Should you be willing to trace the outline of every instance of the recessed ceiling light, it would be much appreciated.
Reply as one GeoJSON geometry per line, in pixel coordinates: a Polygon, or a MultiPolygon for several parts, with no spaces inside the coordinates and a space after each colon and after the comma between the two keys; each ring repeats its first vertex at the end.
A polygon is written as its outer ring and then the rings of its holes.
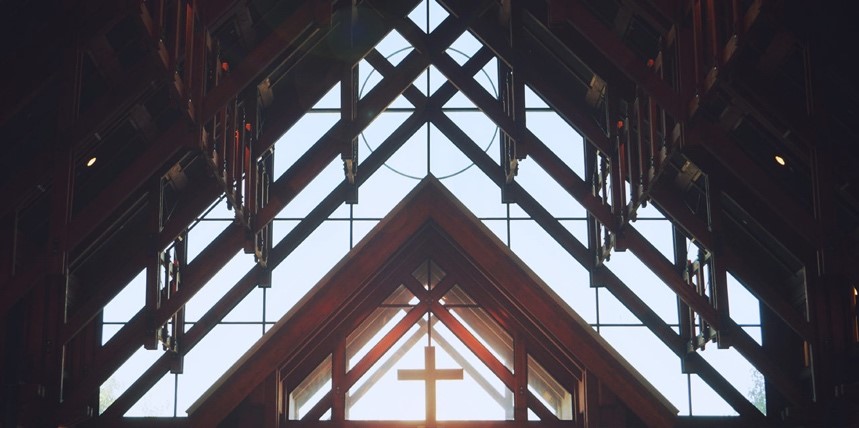
{"type": "Polygon", "coordinates": [[[86,166],[89,167],[93,166],[95,163],[97,159],[95,156],[93,156],[87,161],[86,166]]]}
{"type": "Polygon", "coordinates": [[[782,166],[784,166],[786,165],[786,161],[785,160],[782,156],[776,154],[774,158],[776,162],[777,163],[782,166]]]}

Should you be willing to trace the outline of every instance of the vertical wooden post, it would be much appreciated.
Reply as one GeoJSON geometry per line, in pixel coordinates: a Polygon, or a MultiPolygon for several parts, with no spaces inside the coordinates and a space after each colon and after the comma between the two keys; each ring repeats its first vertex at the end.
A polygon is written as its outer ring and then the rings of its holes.
{"type": "Polygon", "coordinates": [[[624,196],[625,190],[623,169],[625,166],[623,160],[625,148],[625,113],[621,111],[620,105],[621,101],[617,95],[609,92],[609,118],[608,122],[609,138],[614,144],[614,153],[610,153],[611,206],[617,225],[623,224],[625,219],[625,200],[624,196]]]}
{"type": "Polygon", "coordinates": [[[332,353],[332,364],[331,368],[332,380],[332,406],[331,421],[344,421],[346,417],[346,376],[347,366],[345,346],[346,338],[341,336],[337,338],[337,342],[332,353]]]}
{"type": "MultiPolygon", "coordinates": [[[[690,283],[690,273],[688,257],[688,253],[686,245],[686,237],[677,226],[673,226],[674,258],[675,267],[679,274],[683,276],[687,283],[690,283]]],[[[678,311],[679,333],[680,337],[688,344],[694,338],[694,315],[687,304],[678,296],[677,299],[678,311]]],[[[683,367],[683,373],[687,372],[685,365],[685,359],[681,357],[681,364],[683,367]]]]}
{"type": "Polygon", "coordinates": [[[659,113],[657,110],[658,107],[652,97],[648,97],[648,104],[649,126],[650,148],[650,177],[654,176],[659,170],[661,166],[661,160],[662,144],[658,134],[657,133],[657,124],[659,120],[659,113]]]}
{"type": "MultiPolygon", "coordinates": [[[[355,134],[354,129],[354,122],[357,117],[359,78],[357,65],[351,64],[344,64],[343,77],[341,83],[341,119],[349,124],[343,138],[341,149],[341,158],[344,163],[344,172],[349,185],[345,199],[348,204],[358,203],[358,186],[357,182],[358,166],[358,136],[347,138],[347,136],[355,134]]],[[[351,27],[351,20],[348,25],[351,27]]]]}
{"type": "Polygon", "coordinates": [[[600,415],[600,401],[599,382],[590,371],[584,370],[580,390],[581,400],[580,398],[583,418],[582,425],[585,428],[597,428],[602,426],[600,415]]]}
{"type": "Polygon", "coordinates": [[[514,336],[514,359],[514,420],[519,421],[527,421],[528,417],[528,393],[528,363],[527,344],[523,334],[517,331],[514,336]]]}
{"type": "MultiPolygon", "coordinates": [[[[341,64],[342,68],[341,89],[341,119],[347,123],[346,129],[342,136],[340,151],[344,167],[344,172],[348,185],[344,197],[346,204],[354,204],[358,202],[358,184],[357,179],[359,158],[358,157],[358,134],[355,123],[358,113],[359,78],[358,65],[344,60],[341,64]]],[[[357,9],[352,2],[346,2],[345,10],[340,13],[343,36],[350,48],[354,45],[355,29],[352,24],[357,20],[357,9]]]]}
{"type": "MultiPolygon", "coordinates": [[[[171,367],[171,373],[176,373],[180,374],[184,372],[184,357],[186,353],[184,349],[185,323],[185,306],[183,305],[174,315],[172,320],[173,328],[172,334],[173,336],[173,350],[175,354],[171,367]]],[[[187,231],[181,234],[174,242],[174,249],[175,253],[174,262],[175,267],[173,289],[174,293],[182,289],[182,285],[183,273],[187,264],[187,231]]]]}
{"type": "MultiPolygon", "coordinates": [[[[147,261],[146,265],[145,304],[148,314],[154,314],[161,305],[161,280],[162,258],[161,248],[158,248],[157,238],[161,229],[162,198],[161,189],[162,184],[160,176],[150,185],[149,202],[149,225],[147,261]]],[[[158,348],[158,330],[160,326],[156,325],[154,320],[148,320],[146,334],[143,344],[145,349],[153,350],[158,348]]]]}
{"type": "MultiPolygon", "coordinates": [[[[714,240],[713,246],[710,250],[711,252],[709,264],[712,303],[715,306],[720,325],[725,326],[730,318],[729,311],[729,301],[727,287],[727,270],[723,259],[724,247],[721,236],[724,231],[722,227],[722,221],[721,190],[707,176],[705,181],[709,224],[714,240]]],[[[717,332],[717,343],[720,350],[730,347],[729,337],[731,332],[723,328],[717,332]]]]}
{"type": "MultiPolygon", "coordinates": [[[[590,181],[593,196],[599,196],[601,191],[600,174],[598,163],[598,157],[596,149],[590,141],[586,139],[583,142],[583,147],[585,163],[585,179],[590,181]]],[[[600,242],[601,238],[600,226],[595,216],[589,212],[587,215],[588,248],[593,258],[594,266],[599,266],[602,261],[602,254],[600,242]]],[[[590,286],[594,287],[598,286],[595,280],[594,270],[589,270],[590,286]]]]}
{"type": "Polygon", "coordinates": [[[645,104],[649,98],[640,90],[635,103],[636,130],[637,130],[635,165],[633,177],[631,179],[634,197],[633,202],[633,206],[638,207],[640,196],[649,189],[648,165],[650,156],[648,147],[645,141],[645,134],[649,134],[649,129],[645,127],[645,104]]]}
{"type": "MultiPolygon", "coordinates": [[[[500,132],[499,157],[499,163],[501,164],[504,177],[504,184],[500,186],[501,192],[501,199],[503,203],[515,203],[515,196],[511,189],[511,184],[515,179],[517,173],[518,164],[517,166],[516,142],[512,136],[505,132],[500,132]]],[[[498,61],[497,67],[499,86],[499,96],[504,112],[509,116],[513,116],[513,81],[511,68],[504,61],[498,61]]]]}

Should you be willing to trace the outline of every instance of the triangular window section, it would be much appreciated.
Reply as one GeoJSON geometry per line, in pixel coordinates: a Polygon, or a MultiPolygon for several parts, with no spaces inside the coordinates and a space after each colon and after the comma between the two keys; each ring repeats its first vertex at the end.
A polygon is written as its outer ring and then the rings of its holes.
{"type": "Polygon", "coordinates": [[[536,426],[581,426],[612,414],[606,423],[643,427],[642,419],[656,426],[672,425],[677,411],[601,339],[590,326],[550,292],[547,287],[433,177],[427,178],[292,310],[287,314],[188,411],[194,426],[310,426],[329,419],[338,426],[366,426],[370,420],[381,426],[444,426],[446,421],[460,421],[456,426],[471,426],[472,421],[495,421],[492,426],[519,426],[529,420],[536,426]]]}

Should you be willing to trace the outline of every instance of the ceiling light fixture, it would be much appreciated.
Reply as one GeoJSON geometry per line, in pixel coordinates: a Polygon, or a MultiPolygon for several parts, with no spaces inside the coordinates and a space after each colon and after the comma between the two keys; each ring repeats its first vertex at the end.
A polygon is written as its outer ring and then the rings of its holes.
{"type": "Polygon", "coordinates": [[[88,167],[92,167],[95,163],[97,159],[95,156],[93,156],[87,161],[86,166],[88,167]]]}
{"type": "Polygon", "coordinates": [[[784,166],[786,165],[786,161],[783,157],[779,155],[775,155],[774,160],[775,158],[776,163],[777,163],[782,166],[784,166]]]}

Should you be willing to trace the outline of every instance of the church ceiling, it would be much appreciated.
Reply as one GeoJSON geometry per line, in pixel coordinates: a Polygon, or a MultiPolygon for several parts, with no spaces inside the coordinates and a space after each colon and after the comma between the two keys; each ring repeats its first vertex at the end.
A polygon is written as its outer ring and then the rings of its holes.
{"type": "Polygon", "coordinates": [[[3,423],[16,419],[51,424],[187,423],[186,419],[139,420],[130,416],[178,417],[283,315],[302,306],[306,295],[423,177],[436,176],[476,217],[680,411],[679,424],[707,423],[702,414],[724,424],[806,423],[826,397],[839,400],[853,393],[849,362],[857,341],[855,273],[846,268],[856,255],[859,214],[851,102],[857,93],[834,42],[848,31],[822,24],[839,15],[835,9],[777,5],[766,1],[661,0],[561,1],[234,1],[151,0],[104,5],[85,0],[75,7],[59,2],[38,13],[29,2],[10,9],[17,22],[2,30],[23,40],[9,49],[22,65],[0,87],[0,128],[9,142],[0,183],[8,197],[0,209],[4,247],[0,267],[4,401],[3,423]]]}

